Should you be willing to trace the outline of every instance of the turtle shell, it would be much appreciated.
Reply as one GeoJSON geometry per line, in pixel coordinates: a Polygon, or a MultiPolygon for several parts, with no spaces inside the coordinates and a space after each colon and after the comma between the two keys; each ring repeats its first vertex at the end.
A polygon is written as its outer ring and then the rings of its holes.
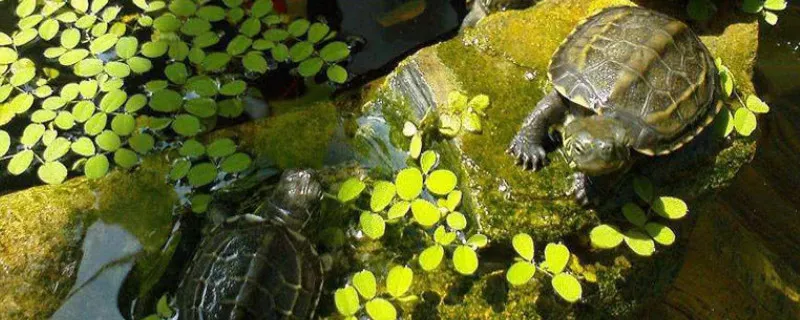
{"type": "Polygon", "coordinates": [[[202,241],[197,252],[178,289],[177,300],[182,319],[192,320],[199,319],[308,319],[312,318],[318,302],[323,280],[323,272],[320,260],[311,243],[302,235],[283,226],[265,222],[256,222],[239,220],[215,227],[202,241]]]}
{"type": "Polygon", "coordinates": [[[708,50],[686,24],[669,16],[646,9],[635,7],[611,7],[603,10],[580,23],[560,46],[552,58],[549,69],[549,77],[557,91],[571,101],[592,111],[619,119],[628,125],[634,149],[645,154],[665,154],[677,149],[697,135],[712,120],[721,106],[721,102],[714,103],[718,86],[716,67],[708,50]]]}

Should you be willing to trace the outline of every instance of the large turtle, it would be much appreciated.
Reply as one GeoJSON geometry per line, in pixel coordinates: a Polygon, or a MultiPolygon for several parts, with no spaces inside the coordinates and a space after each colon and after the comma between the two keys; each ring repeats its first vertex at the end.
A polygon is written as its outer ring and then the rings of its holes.
{"type": "Polygon", "coordinates": [[[611,7],[603,10],[580,23],[560,46],[551,59],[548,76],[555,88],[541,100],[524,121],[521,129],[513,139],[507,151],[526,169],[537,170],[547,162],[544,145],[551,127],[556,127],[562,134],[565,153],[571,166],[579,170],[575,175],[575,195],[580,203],[587,204],[588,175],[603,175],[629,168],[631,163],[631,149],[645,155],[664,155],[676,150],[699,134],[713,119],[722,105],[716,67],[708,50],[687,25],[666,15],[639,7],[611,7]]]}
{"type": "Polygon", "coordinates": [[[263,202],[251,212],[234,216],[214,228],[203,239],[177,291],[177,302],[181,319],[191,320],[200,319],[308,319],[312,318],[319,300],[323,281],[323,271],[321,262],[314,248],[305,237],[298,232],[309,218],[318,211],[322,194],[322,187],[309,170],[291,170],[285,172],[267,200],[263,202]]]}

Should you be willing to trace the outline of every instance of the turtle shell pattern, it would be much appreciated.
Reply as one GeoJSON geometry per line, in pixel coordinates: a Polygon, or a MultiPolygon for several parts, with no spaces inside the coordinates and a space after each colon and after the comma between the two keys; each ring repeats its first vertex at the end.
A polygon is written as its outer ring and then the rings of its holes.
{"type": "Polygon", "coordinates": [[[552,58],[549,69],[549,77],[558,92],[573,102],[597,113],[617,118],[628,124],[634,149],[645,154],[665,154],[677,149],[695,136],[712,121],[722,103],[714,103],[718,85],[716,67],[707,49],[687,25],[680,21],[660,13],[637,7],[611,7],[603,10],[584,21],[565,39],[552,58]]]}
{"type": "Polygon", "coordinates": [[[314,248],[304,236],[283,226],[264,222],[239,221],[226,223],[213,229],[203,240],[178,290],[178,304],[182,319],[193,320],[198,319],[311,319],[318,303],[323,279],[322,265],[314,248]]]}

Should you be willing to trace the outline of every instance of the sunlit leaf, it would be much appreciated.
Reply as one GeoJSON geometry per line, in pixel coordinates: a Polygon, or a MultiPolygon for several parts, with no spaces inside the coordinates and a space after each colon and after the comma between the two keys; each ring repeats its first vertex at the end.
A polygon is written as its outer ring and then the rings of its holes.
{"type": "Polygon", "coordinates": [[[71,150],[75,153],[79,155],[88,157],[94,155],[96,151],[93,141],[89,138],[85,137],[81,137],[71,144],[71,150]]]}
{"type": "Polygon", "coordinates": [[[214,181],[217,175],[217,168],[213,164],[206,162],[195,165],[192,167],[187,175],[187,177],[189,184],[195,187],[198,187],[206,185],[214,181]]]}
{"type": "Polygon", "coordinates": [[[455,187],[457,183],[457,178],[455,174],[451,171],[447,170],[435,170],[429,175],[425,181],[425,185],[428,190],[433,193],[439,195],[445,195],[451,192],[455,187]]]}
{"type": "Polygon", "coordinates": [[[653,240],[647,235],[639,231],[635,230],[628,230],[624,235],[624,241],[633,252],[641,256],[651,256],[655,251],[655,246],[653,240]]]}
{"type": "Polygon", "coordinates": [[[606,224],[602,224],[598,226],[593,228],[590,233],[590,240],[593,247],[601,249],[609,249],[617,247],[623,240],[623,234],[614,226],[606,224]]]}
{"type": "Polygon", "coordinates": [[[446,246],[452,243],[456,238],[456,233],[447,231],[444,226],[440,225],[435,229],[434,234],[434,241],[442,246],[446,246]]]}
{"type": "Polygon", "coordinates": [[[361,296],[368,300],[374,298],[376,294],[377,290],[377,283],[376,279],[374,275],[371,271],[367,270],[362,270],[354,275],[352,281],[353,285],[361,296]]]}
{"type": "Polygon", "coordinates": [[[457,247],[454,251],[452,259],[456,271],[464,275],[470,275],[474,273],[477,269],[478,265],[478,258],[476,252],[471,248],[467,246],[462,245],[457,247]]]}
{"type": "Polygon", "coordinates": [[[666,218],[673,220],[683,218],[688,212],[688,207],[684,201],[678,198],[665,196],[661,196],[654,200],[652,207],[653,211],[666,218]]]}
{"type": "Polygon", "coordinates": [[[374,183],[372,195],[370,201],[370,207],[373,212],[378,212],[382,211],[385,207],[389,205],[394,198],[396,193],[396,188],[394,184],[390,182],[384,181],[378,181],[374,183]]]}
{"type": "Polygon", "coordinates": [[[416,168],[408,168],[400,171],[397,175],[395,180],[395,184],[397,188],[397,193],[400,198],[404,200],[412,200],[418,197],[422,190],[423,182],[422,173],[416,168]]]}
{"type": "Polygon", "coordinates": [[[526,284],[533,276],[535,274],[536,268],[532,263],[524,261],[518,261],[512,265],[509,269],[506,274],[506,278],[509,283],[513,286],[518,286],[526,284]]]}
{"type": "Polygon", "coordinates": [[[570,253],[567,247],[561,244],[548,243],[545,248],[545,260],[547,267],[547,269],[554,273],[559,273],[563,271],[566,266],[568,262],[570,257],[570,253]]]}
{"type": "Polygon", "coordinates": [[[528,261],[532,261],[534,254],[534,244],[533,240],[531,236],[525,233],[519,233],[512,238],[512,245],[516,252],[524,259],[528,261]]]}
{"type": "Polygon", "coordinates": [[[84,167],[85,176],[89,179],[96,179],[105,176],[108,171],[109,167],[109,162],[106,156],[101,154],[98,154],[88,159],[85,164],[84,167]]]}
{"type": "Polygon", "coordinates": [[[582,288],[578,280],[573,276],[565,273],[555,274],[551,281],[551,284],[556,293],[561,297],[568,302],[572,303],[576,302],[581,299],[582,295],[582,288]]]}
{"type": "Polygon", "coordinates": [[[87,120],[84,124],[84,131],[87,135],[94,136],[98,134],[104,130],[107,124],[107,115],[104,113],[96,113],[87,120]]]}
{"type": "Polygon", "coordinates": [[[367,313],[371,319],[376,320],[393,320],[397,319],[397,312],[394,306],[388,301],[384,299],[380,298],[376,298],[366,303],[365,308],[367,313]]]}
{"type": "Polygon", "coordinates": [[[341,314],[345,316],[350,316],[355,314],[358,310],[360,306],[357,290],[352,287],[344,287],[346,288],[337,289],[334,294],[334,298],[337,311],[341,314]]]}
{"type": "Polygon", "coordinates": [[[124,148],[118,148],[114,153],[114,162],[119,166],[123,168],[128,169],[132,168],[138,164],[139,160],[138,155],[134,152],[128,149],[124,148]]]}
{"type": "Polygon", "coordinates": [[[387,217],[389,220],[396,219],[404,217],[409,210],[411,205],[408,201],[399,201],[392,205],[387,213],[387,217]]]}
{"type": "Polygon", "coordinates": [[[89,59],[81,60],[74,65],[74,71],[75,75],[82,77],[91,77],[96,75],[100,73],[104,70],[104,65],[102,60],[98,59],[91,58],[89,59]]]}
{"type": "Polygon", "coordinates": [[[10,174],[14,175],[18,175],[26,171],[30,165],[34,157],[34,154],[32,150],[24,150],[19,152],[13,156],[7,165],[7,170],[10,174]]]}
{"type": "Polygon", "coordinates": [[[441,263],[443,259],[444,255],[444,250],[442,246],[437,244],[429,247],[422,251],[419,256],[418,259],[421,268],[426,271],[430,271],[436,269],[441,263]]]}
{"type": "Polygon", "coordinates": [[[437,208],[431,203],[425,200],[421,199],[415,199],[411,204],[411,210],[414,218],[416,222],[425,227],[430,227],[434,225],[438,222],[440,218],[440,214],[437,208]]]}
{"type": "Polygon", "coordinates": [[[660,223],[650,222],[644,226],[645,231],[657,242],[662,245],[669,246],[675,242],[676,236],[672,230],[668,227],[660,223]]]}
{"type": "Polygon", "coordinates": [[[41,138],[45,131],[45,126],[41,124],[37,124],[28,124],[23,131],[23,135],[19,138],[19,142],[24,145],[30,147],[34,146],[41,138]]]}
{"type": "Polygon", "coordinates": [[[367,186],[357,178],[353,177],[344,182],[339,189],[337,198],[343,203],[351,201],[357,198],[365,188],[367,186]]]}
{"type": "Polygon", "coordinates": [[[337,62],[345,59],[350,55],[350,51],[349,47],[346,43],[338,41],[330,43],[326,45],[321,49],[319,53],[321,58],[328,62],[337,62]]]}
{"type": "Polygon", "coordinates": [[[67,175],[67,169],[62,163],[55,161],[57,162],[47,162],[42,165],[38,168],[37,173],[38,177],[44,182],[48,184],[60,184],[66,179],[67,175]]]}
{"type": "Polygon", "coordinates": [[[341,84],[346,83],[348,76],[346,69],[337,64],[334,64],[327,68],[326,74],[329,80],[334,83],[341,84]]]}
{"type": "Polygon", "coordinates": [[[403,266],[394,266],[388,273],[386,281],[386,289],[389,294],[394,297],[397,298],[401,297],[407,293],[413,281],[413,272],[410,268],[403,266]]]}
{"type": "Polygon", "coordinates": [[[69,150],[71,146],[71,142],[65,138],[61,137],[56,137],[54,141],[49,144],[45,150],[42,155],[43,159],[47,162],[55,161],[66,155],[69,150]]]}
{"type": "Polygon", "coordinates": [[[230,173],[238,173],[248,169],[252,162],[252,160],[248,154],[242,153],[236,153],[225,158],[220,164],[220,169],[225,172],[230,173]]]}
{"type": "Polygon", "coordinates": [[[94,54],[99,54],[108,50],[115,46],[118,40],[119,40],[117,36],[113,34],[105,34],[95,39],[91,42],[89,47],[91,52],[94,54]]]}

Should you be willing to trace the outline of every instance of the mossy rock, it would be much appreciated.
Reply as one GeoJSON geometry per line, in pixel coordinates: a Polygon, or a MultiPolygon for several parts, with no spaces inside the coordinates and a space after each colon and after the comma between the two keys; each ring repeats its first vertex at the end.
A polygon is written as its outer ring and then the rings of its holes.
{"type": "MultiPolygon", "coordinates": [[[[399,67],[390,75],[372,105],[380,110],[397,132],[407,119],[420,124],[426,112],[446,106],[448,93],[458,91],[470,96],[486,93],[491,100],[481,134],[462,133],[450,141],[426,139],[424,146],[442,153],[444,166],[456,172],[466,196],[464,204],[481,233],[487,234],[495,243],[506,244],[515,233],[524,232],[531,234],[537,243],[564,241],[598,279],[599,284],[584,284],[584,302],[594,306],[572,315],[574,309],[554,298],[546,286],[536,294],[525,295],[519,299],[510,298],[519,289],[511,289],[503,307],[492,307],[486,297],[490,281],[484,278],[477,279],[461,295],[466,304],[442,305],[438,311],[444,315],[470,314],[477,318],[525,318],[575,316],[579,317],[626,316],[658,297],[670,283],[681,264],[683,254],[681,236],[691,231],[692,219],[669,225],[678,232],[679,242],[670,249],[660,247],[656,256],[649,258],[636,257],[624,247],[605,252],[588,249],[588,230],[600,222],[622,218],[618,205],[592,210],[579,207],[569,193],[572,172],[558,152],[549,154],[551,164],[537,173],[522,171],[504,151],[527,114],[550,88],[546,75],[551,55],[576,24],[600,9],[611,6],[637,4],[621,0],[546,0],[527,10],[502,12],[489,16],[457,38],[422,50],[400,63],[399,67]]],[[[682,175],[671,176],[663,166],[691,157],[696,151],[687,147],[685,152],[658,159],[636,171],[655,180],[659,194],[676,196],[687,201],[693,216],[714,213],[704,209],[717,191],[728,184],[741,166],[752,158],[756,146],[752,139],[737,138],[731,143],[720,142],[721,148],[682,175]]],[[[746,94],[753,91],[751,80],[758,42],[757,21],[737,11],[721,10],[722,15],[709,26],[698,26],[694,28],[715,57],[720,57],[736,77],[738,90],[746,94]]],[[[449,283],[437,288],[431,280],[424,287],[445,297],[453,284],[449,283]]],[[[726,141],[720,136],[715,136],[721,123],[717,123],[708,130],[709,140],[726,141]]],[[[621,199],[629,198],[634,192],[623,184],[621,199]]]]}

